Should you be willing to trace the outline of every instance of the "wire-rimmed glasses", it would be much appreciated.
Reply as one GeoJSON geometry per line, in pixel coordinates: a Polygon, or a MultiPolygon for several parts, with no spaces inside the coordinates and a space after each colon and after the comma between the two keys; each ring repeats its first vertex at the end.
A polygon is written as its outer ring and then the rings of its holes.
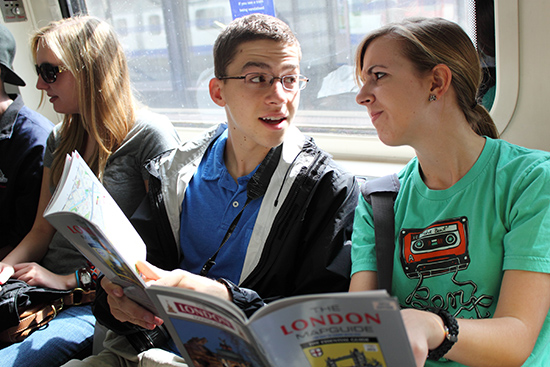
{"type": "Polygon", "coordinates": [[[305,88],[309,79],[303,75],[299,74],[284,75],[279,77],[266,73],[260,73],[257,72],[253,73],[248,73],[242,76],[224,76],[217,78],[221,80],[232,79],[243,79],[246,85],[255,89],[265,89],[271,87],[276,80],[279,80],[286,91],[295,92],[302,90],[305,88]]]}

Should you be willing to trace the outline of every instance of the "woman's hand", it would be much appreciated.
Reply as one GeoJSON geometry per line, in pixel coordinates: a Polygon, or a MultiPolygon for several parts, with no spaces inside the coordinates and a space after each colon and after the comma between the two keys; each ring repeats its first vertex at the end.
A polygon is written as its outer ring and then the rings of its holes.
{"type": "Polygon", "coordinates": [[[5,284],[10,277],[14,274],[14,269],[12,265],[2,262],[0,262],[0,285],[1,285],[5,284]]]}
{"type": "Polygon", "coordinates": [[[444,326],[441,317],[434,313],[412,309],[403,309],[401,312],[411,347],[416,363],[417,367],[421,367],[425,365],[429,350],[435,349],[442,343],[445,336],[444,326]]]}
{"type": "Polygon", "coordinates": [[[13,278],[25,281],[29,285],[44,287],[63,290],[72,289],[76,287],[76,278],[75,274],[61,275],[56,274],[48,270],[36,263],[32,262],[33,263],[21,263],[13,266],[14,271],[13,278]]]}

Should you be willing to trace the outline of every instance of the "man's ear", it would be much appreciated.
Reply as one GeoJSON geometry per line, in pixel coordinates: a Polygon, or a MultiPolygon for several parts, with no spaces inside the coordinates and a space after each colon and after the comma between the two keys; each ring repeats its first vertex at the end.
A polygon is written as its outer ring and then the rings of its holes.
{"type": "Polygon", "coordinates": [[[212,78],[209,83],[209,91],[211,98],[218,106],[223,107],[227,104],[226,103],[223,96],[223,91],[224,83],[223,81],[216,78],[212,78]]]}
{"type": "Polygon", "coordinates": [[[450,88],[452,80],[452,72],[448,66],[444,64],[439,64],[434,66],[431,72],[432,79],[430,92],[437,97],[437,99],[441,98],[448,90],[450,88]]]}

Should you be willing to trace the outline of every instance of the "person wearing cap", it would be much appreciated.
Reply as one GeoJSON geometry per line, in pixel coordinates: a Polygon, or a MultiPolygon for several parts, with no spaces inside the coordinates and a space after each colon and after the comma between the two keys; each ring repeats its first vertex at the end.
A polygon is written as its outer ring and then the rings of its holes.
{"type": "Polygon", "coordinates": [[[54,126],[47,118],[25,106],[22,97],[17,94],[8,94],[5,87],[6,83],[18,86],[25,86],[25,82],[13,71],[13,62],[16,50],[15,38],[4,25],[0,23],[0,174],[0,259],[4,258],[25,236],[30,230],[34,221],[39,199],[43,167],[43,158],[47,139],[54,126]]]}

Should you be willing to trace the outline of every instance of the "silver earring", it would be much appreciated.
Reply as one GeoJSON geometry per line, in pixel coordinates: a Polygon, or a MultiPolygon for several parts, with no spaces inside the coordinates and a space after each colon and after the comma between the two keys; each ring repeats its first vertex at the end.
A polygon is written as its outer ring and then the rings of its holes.
{"type": "Polygon", "coordinates": [[[437,100],[437,98],[434,94],[430,94],[429,97],[429,101],[432,102],[437,100]]]}

